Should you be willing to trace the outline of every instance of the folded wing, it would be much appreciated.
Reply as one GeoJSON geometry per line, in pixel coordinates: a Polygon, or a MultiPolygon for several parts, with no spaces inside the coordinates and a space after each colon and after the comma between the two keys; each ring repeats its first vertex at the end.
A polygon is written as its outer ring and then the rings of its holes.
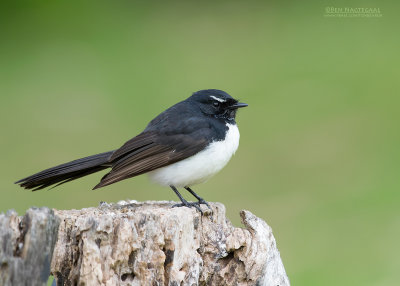
{"type": "MultiPolygon", "coordinates": [[[[110,158],[112,170],[102,178],[99,184],[94,187],[95,189],[115,183],[119,181],[139,175],[174,163],[194,155],[205,148],[208,143],[207,138],[211,137],[212,129],[207,123],[203,125],[197,125],[197,129],[187,127],[184,133],[176,133],[166,132],[162,133],[155,131],[145,131],[137,136],[128,141],[120,148],[115,151],[110,158]]],[[[183,124],[190,124],[190,121],[183,124]]]]}

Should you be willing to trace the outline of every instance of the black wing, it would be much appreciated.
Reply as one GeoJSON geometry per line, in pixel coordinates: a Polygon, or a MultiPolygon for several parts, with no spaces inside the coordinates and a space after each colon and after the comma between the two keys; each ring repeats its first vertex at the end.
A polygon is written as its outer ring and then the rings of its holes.
{"type": "Polygon", "coordinates": [[[115,151],[110,158],[112,166],[112,170],[102,178],[99,184],[93,188],[96,189],[129,178],[166,166],[194,155],[205,148],[209,144],[209,139],[213,137],[213,128],[207,121],[196,118],[191,118],[188,120],[182,120],[177,124],[176,120],[173,129],[170,123],[172,119],[159,120],[148,126],[142,133],[128,141],[120,148],[115,151]],[[156,124],[160,126],[154,126],[156,124]]]}

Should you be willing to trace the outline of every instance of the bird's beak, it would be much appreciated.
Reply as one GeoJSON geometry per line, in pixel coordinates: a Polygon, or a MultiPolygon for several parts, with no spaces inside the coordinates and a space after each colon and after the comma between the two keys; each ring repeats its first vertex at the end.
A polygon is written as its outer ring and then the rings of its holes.
{"type": "Polygon", "coordinates": [[[235,103],[237,104],[230,105],[229,108],[232,109],[236,109],[246,107],[249,105],[245,103],[235,103]]]}

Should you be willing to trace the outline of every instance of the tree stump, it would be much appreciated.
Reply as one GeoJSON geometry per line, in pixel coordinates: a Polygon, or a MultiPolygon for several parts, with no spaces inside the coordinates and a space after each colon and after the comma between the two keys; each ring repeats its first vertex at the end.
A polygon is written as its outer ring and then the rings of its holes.
{"type": "Polygon", "coordinates": [[[54,246],[56,242],[59,223],[59,219],[55,216],[53,211],[46,208],[32,208],[27,211],[24,217],[19,217],[15,211],[8,211],[7,214],[0,214],[0,286],[26,286],[47,285],[50,273],[50,267],[54,246]]]}
{"type": "Polygon", "coordinates": [[[115,204],[102,203],[98,208],[90,208],[79,210],[55,210],[55,214],[60,218],[58,238],[53,255],[51,270],[56,279],[58,285],[209,285],[290,285],[270,227],[247,210],[240,213],[245,228],[234,228],[225,216],[225,207],[219,203],[211,203],[213,214],[209,211],[202,215],[194,209],[184,207],[172,208],[173,202],[144,202],[128,201],[115,204]]]}

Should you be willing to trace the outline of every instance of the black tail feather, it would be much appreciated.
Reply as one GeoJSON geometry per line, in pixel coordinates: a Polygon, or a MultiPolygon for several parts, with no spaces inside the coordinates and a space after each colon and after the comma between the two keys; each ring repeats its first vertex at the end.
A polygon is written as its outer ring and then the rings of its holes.
{"type": "Polygon", "coordinates": [[[114,151],[107,152],[87,157],[76,160],[50,168],[20,180],[15,183],[26,189],[33,189],[33,191],[39,190],[53,185],[57,186],[96,172],[106,169],[110,167],[109,160],[110,157],[114,151]]]}

